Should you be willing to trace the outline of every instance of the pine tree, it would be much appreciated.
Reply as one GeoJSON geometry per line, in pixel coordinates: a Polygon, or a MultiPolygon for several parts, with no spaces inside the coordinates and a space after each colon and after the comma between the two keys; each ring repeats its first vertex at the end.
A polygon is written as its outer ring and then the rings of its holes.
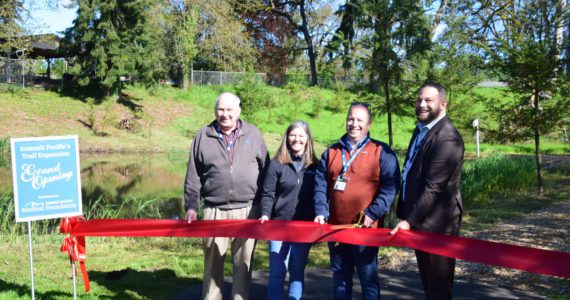
{"type": "Polygon", "coordinates": [[[156,32],[149,21],[149,12],[153,12],[154,0],[125,0],[121,1],[87,0],[78,0],[78,14],[72,26],[65,33],[65,39],[63,47],[69,57],[74,57],[79,70],[74,76],[74,81],[81,86],[88,86],[101,89],[107,96],[119,89],[121,77],[148,85],[153,84],[160,77],[162,68],[160,62],[162,51],[155,51],[158,46],[158,40],[156,32]]]}

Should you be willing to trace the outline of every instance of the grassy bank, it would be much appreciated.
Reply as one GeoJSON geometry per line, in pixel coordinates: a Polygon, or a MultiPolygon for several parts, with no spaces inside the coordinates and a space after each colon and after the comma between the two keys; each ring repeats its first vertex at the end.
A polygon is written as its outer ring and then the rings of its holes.
{"type": "MultiPolygon", "coordinates": [[[[199,128],[213,120],[213,109],[215,97],[221,92],[230,91],[243,94],[248,87],[232,86],[195,86],[186,91],[168,87],[158,87],[151,91],[135,87],[127,87],[124,91],[125,96],[119,100],[115,99],[100,100],[82,96],[66,96],[54,91],[49,91],[39,88],[29,88],[23,89],[15,87],[8,89],[0,85],[0,120],[0,152],[9,148],[9,137],[64,135],[78,135],[82,152],[151,152],[188,151],[192,138],[199,128]]],[[[270,100],[255,102],[257,108],[246,109],[251,102],[260,100],[243,99],[243,117],[257,125],[264,134],[269,149],[274,152],[287,125],[296,118],[306,120],[310,125],[320,150],[343,135],[347,104],[359,96],[343,90],[328,90],[294,86],[286,88],[262,87],[265,91],[262,95],[270,100]]],[[[413,116],[393,115],[394,148],[402,151],[406,148],[416,122],[413,116]]],[[[499,152],[533,154],[534,146],[531,142],[513,145],[482,144],[481,151],[485,153],[499,152]]],[[[557,154],[570,153],[570,144],[559,143],[554,136],[542,138],[542,151],[546,154],[557,154]]],[[[386,115],[378,114],[373,123],[371,133],[374,138],[388,142],[388,133],[386,115]]],[[[467,151],[474,152],[475,148],[471,131],[463,131],[467,151]]],[[[477,92],[488,98],[499,97],[496,91],[482,88],[477,92]]],[[[474,108],[481,110],[479,102],[474,108]]],[[[459,101],[469,101],[458,96],[459,101]]],[[[380,112],[383,107],[374,107],[380,112]]]]}

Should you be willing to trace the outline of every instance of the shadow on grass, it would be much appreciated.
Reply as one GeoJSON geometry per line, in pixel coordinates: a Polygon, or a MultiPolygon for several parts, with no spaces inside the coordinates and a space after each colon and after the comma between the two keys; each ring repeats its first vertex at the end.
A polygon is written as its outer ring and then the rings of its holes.
{"type": "MultiPolygon", "coordinates": [[[[3,279],[0,279],[0,294],[5,293],[14,292],[19,297],[24,297],[31,296],[31,288],[27,285],[22,285],[4,281],[3,279]]],[[[73,296],[72,292],[68,293],[60,291],[53,291],[41,292],[35,291],[35,297],[39,299],[69,298],[72,298],[73,296]]]]}
{"type": "Polygon", "coordinates": [[[142,109],[142,105],[135,103],[135,101],[140,101],[143,99],[134,97],[126,93],[121,93],[121,95],[117,101],[117,103],[121,104],[128,108],[133,112],[135,112],[142,109]]]}
{"type": "Polygon", "coordinates": [[[135,298],[158,299],[170,299],[179,291],[202,282],[198,279],[186,278],[179,278],[174,271],[169,269],[161,269],[149,271],[139,271],[129,268],[110,272],[89,271],[89,276],[92,282],[94,282],[110,291],[115,295],[112,299],[130,299],[135,298]]]}

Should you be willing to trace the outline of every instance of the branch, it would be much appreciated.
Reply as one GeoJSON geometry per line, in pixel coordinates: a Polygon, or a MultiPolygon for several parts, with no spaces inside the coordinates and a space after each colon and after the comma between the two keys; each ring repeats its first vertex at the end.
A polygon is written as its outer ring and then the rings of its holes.
{"type": "Polygon", "coordinates": [[[430,41],[432,37],[433,39],[434,32],[435,34],[435,29],[438,27],[442,17],[444,11],[448,3],[448,0],[442,0],[440,3],[440,5],[438,10],[434,18],[434,21],[431,28],[430,33],[430,41]]]}

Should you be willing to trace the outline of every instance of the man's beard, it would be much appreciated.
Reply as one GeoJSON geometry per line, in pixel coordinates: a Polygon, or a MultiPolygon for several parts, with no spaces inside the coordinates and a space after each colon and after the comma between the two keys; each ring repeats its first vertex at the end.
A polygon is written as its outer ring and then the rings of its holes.
{"type": "Polygon", "coordinates": [[[438,118],[441,112],[441,110],[438,106],[437,110],[434,110],[430,109],[426,112],[428,113],[427,117],[425,117],[425,119],[420,118],[420,115],[421,109],[416,109],[416,112],[417,118],[420,123],[427,124],[431,123],[434,120],[438,118]]]}

